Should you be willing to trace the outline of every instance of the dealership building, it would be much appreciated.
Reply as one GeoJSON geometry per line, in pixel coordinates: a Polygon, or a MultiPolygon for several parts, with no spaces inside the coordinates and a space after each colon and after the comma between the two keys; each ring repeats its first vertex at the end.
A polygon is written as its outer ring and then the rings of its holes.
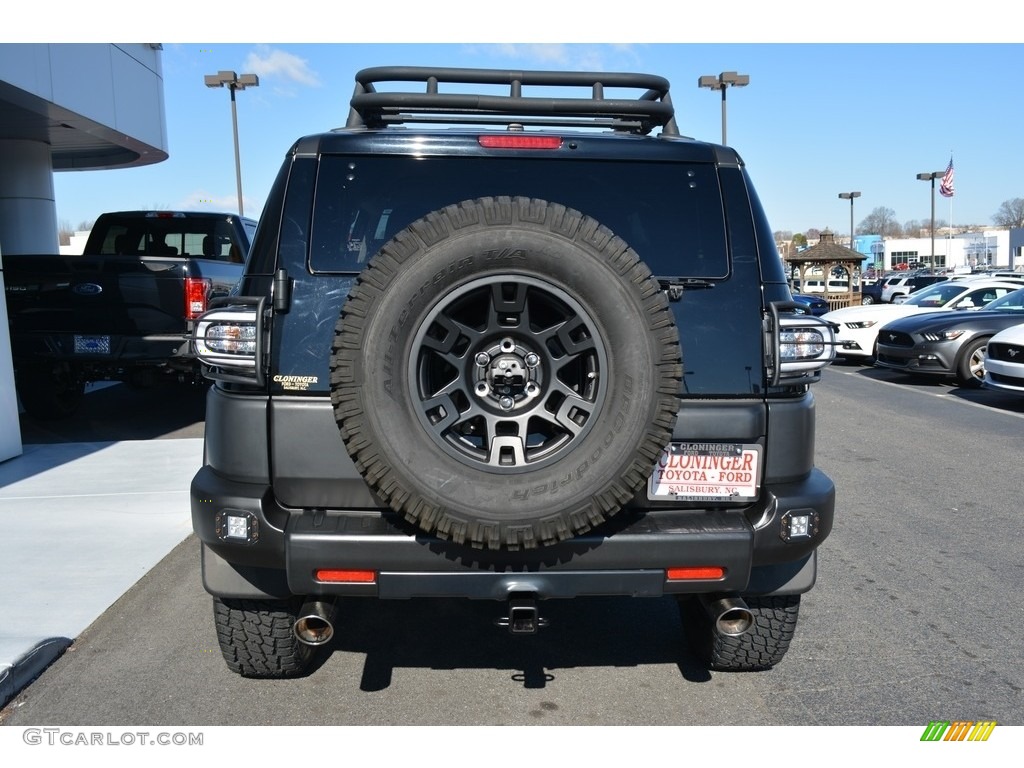
{"type": "MultiPolygon", "coordinates": [[[[0,255],[58,254],[58,228],[53,179],[53,172],[121,168],[159,163],[168,157],[160,44],[1,44],[0,53],[0,255]]],[[[20,454],[22,450],[7,323],[0,326],[0,461],[20,454]]],[[[0,316],[6,316],[4,293],[0,290],[0,316]]],[[[3,272],[0,266],[0,289],[3,285],[3,272]]]]}

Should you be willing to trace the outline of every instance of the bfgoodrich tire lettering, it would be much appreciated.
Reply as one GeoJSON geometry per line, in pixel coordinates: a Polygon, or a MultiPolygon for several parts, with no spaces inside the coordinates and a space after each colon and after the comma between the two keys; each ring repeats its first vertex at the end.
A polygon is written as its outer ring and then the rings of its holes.
{"type": "Polygon", "coordinates": [[[475,547],[519,549],[549,544],[582,533],[615,514],[643,483],[672,430],[678,408],[681,367],[678,336],[665,298],[647,268],[625,242],[591,218],[558,204],[527,198],[481,198],[446,207],[410,225],[382,248],[361,274],[344,307],[337,327],[331,363],[332,400],[343,439],[360,472],[378,495],[422,530],[475,547]]]}

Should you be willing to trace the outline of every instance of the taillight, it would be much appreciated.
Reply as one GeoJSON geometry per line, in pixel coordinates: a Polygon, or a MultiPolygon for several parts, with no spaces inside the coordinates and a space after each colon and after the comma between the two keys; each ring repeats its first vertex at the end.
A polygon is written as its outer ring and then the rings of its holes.
{"type": "Polygon", "coordinates": [[[207,298],[210,287],[210,281],[202,278],[185,278],[184,286],[185,300],[185,308],[184,312],[186,320],[194,320],[207,310],[207,298]]]}
{"type": "Polygon", "coordinates": [[[254,383],[261,387],[264,382],[262,358],[263,339],[260,322],[263,312],[263,298],[233,297],[229,300],[231,305],[217,307],[203,314],[195,321],[192,338],[192,349],[203,367],[203,375],[213,380],[241,383],[254,383]]]}
{"type": "Polygon", "coordinates": [[[819,380],[822,370],[835,359],[835,337],[831,324],[816,317],[780,314],[780,310],[789,310],[798,306],[790,302],[774,302],[769,305],[769,331],[766,345],[768,378],[772,386],[783,384],[808,384],[819,380]]]}
{"type": "Polygon", "coordinates": [[[556,136],[520,134],[486,134],[478,137],[479,146],[492,149],[557,149],[562,146],[563,138],[556,136]]]}

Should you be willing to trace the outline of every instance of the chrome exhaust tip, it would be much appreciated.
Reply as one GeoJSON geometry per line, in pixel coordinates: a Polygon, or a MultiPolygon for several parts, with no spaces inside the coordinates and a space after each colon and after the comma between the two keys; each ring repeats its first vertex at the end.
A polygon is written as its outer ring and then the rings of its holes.
{"type": "Polygon", "coordinates": [[[733,637],[741,636],[750,630],[754,622],[754,616],[745,602],[739,596],[731,595],[700,595],[699,599],[702,606],[712,620],[716,632],[724,636],[733,637]]]}
{"type": "Polygon", "coordinates": [[[333,602],[318,600],[310,600],[303,604],[298,617],[293,626],[293,630],[297,639],[304,644],[311,646],[321,646],[329,642],[333,638],[334,632],[333,622],[335,610],[333,602]]]}

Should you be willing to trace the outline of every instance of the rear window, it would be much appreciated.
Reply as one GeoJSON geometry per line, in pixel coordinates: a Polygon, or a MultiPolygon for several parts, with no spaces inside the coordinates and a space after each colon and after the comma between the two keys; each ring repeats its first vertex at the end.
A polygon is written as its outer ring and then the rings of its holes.
{"type": "Polygon", "coordinates": [[[241,262],[245,255],[235,240],[232,223],[226,218],[167,213],[150,216],[110,216],[102,218],[94,228],[91,238],[92,243],[98,244],[91,253],[102,255],[163,256],[183,256],[222,261],[241,262]]]}
{"type": "Polygon", "coordinates": [[[357,273],[388,239],[412,222],[434,210],[463,200],[491,196],[528,196],[566,205],[598,220],[634,248],[656,276],[722,279],[730,274],[721,192],[716,168],[708,164],[576,161],[523,158],[437,158],[324,156],[318,174],[310,244],[310,267],[314,272],[357,273]]]}

